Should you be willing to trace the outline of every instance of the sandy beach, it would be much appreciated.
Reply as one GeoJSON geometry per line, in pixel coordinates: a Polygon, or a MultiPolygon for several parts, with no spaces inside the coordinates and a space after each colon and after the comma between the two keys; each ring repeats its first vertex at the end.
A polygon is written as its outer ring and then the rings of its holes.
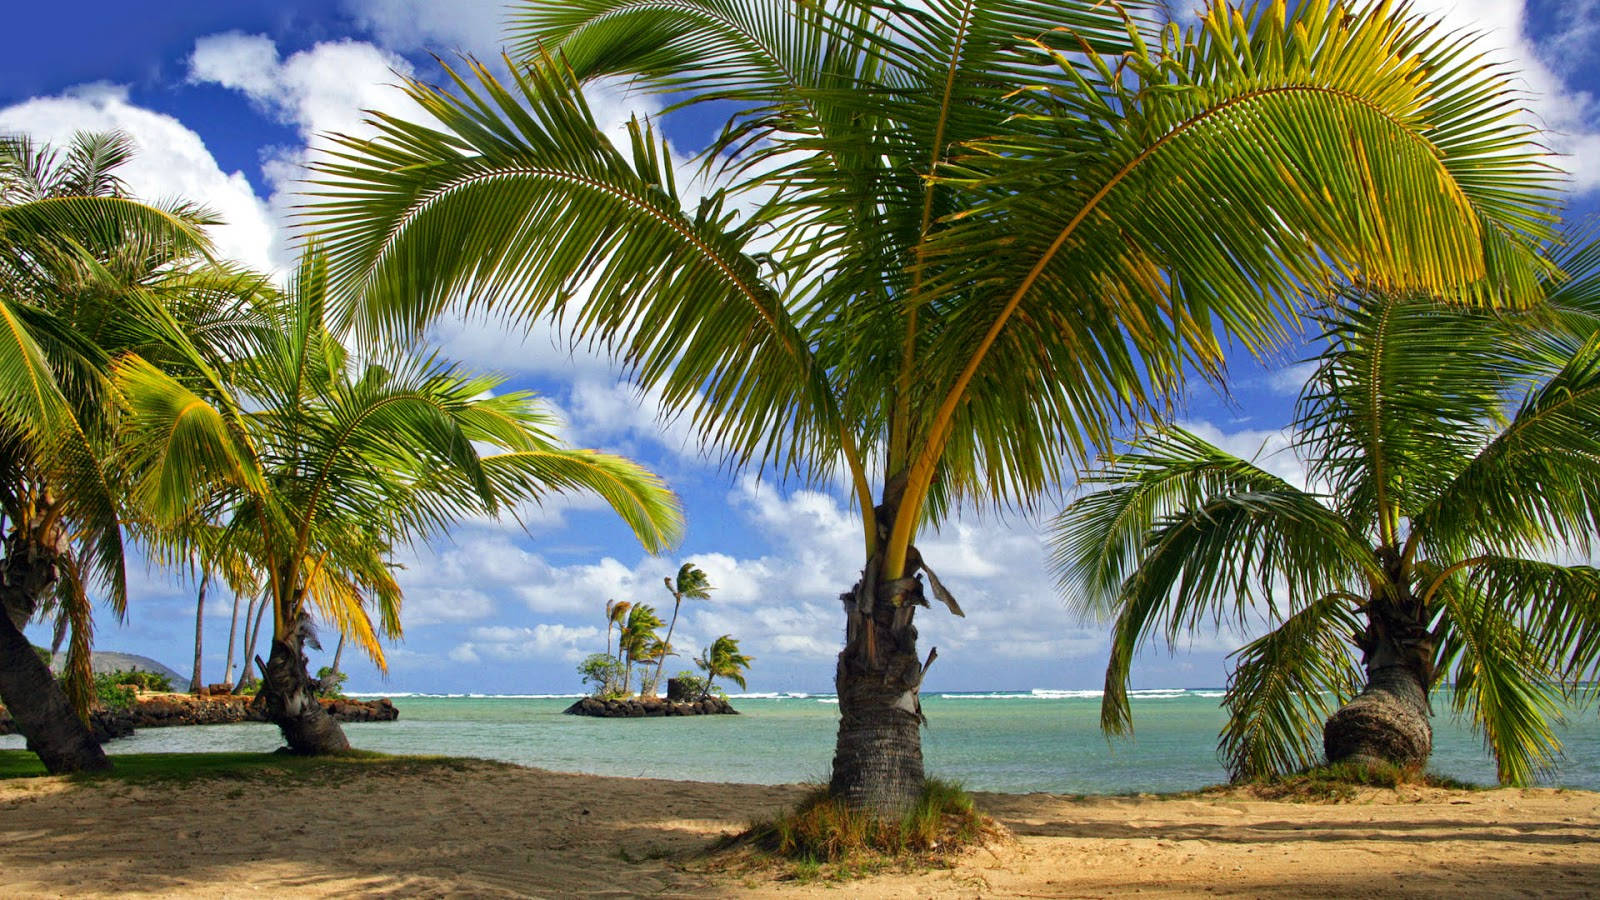
{"type": "Polygon", "coordinates": [[[40,778],[0,781],[0,882],[7,897],[133,895],[165,897],[478,896],[666,896],[1091,897],[1141,893],[1158,896],[1594,896],[1600,893],[1600,793],[1544,789],[1466,792],[1419,788],[1367,792],[1352,802],[1331,804],[1267,801],[1238,792],[1183,798],[979,794],[979,804],[1012,832],[1015,839],[964,855],[947,868],[879,874],[845,884],[799,883],[699,853],[714,839],[794,801],[804,788],[607,778],[472,762],[374,768],[335,778],[299,776],[284,785],[263,778],[137,783],[40,778]]]}

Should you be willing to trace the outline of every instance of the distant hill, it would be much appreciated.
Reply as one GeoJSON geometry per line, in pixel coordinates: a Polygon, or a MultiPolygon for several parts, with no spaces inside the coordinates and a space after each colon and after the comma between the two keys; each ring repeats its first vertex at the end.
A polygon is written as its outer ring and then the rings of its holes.
{"type": "MultiPolygon", "coordinates": [[[[91,668],[96,673],[137,670],[162,674],[170,679],[175,689],[184,690],[188,687],[189,677],[181,674],[156,660],[141,655],[109,651],[92,651],[91,668]]],[[[58,671],[65,662],[65,652],[57,654],[52,668],[58,671]]]]}

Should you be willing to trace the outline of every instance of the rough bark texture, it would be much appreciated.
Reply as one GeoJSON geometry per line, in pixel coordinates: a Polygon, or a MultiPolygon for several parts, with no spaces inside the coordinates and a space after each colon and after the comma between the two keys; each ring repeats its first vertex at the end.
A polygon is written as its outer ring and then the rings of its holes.
{"type": "Polygon", "coordinates": [[[846,645],[837,658],[836,685],[841,715],[829,791],[853,808],[867,810],[885,818],[899,818],[917,802],[925,782],[919,730],[923,720],[918,693],[924,669],[916,650],[917,629],[911,624],[917,605],[926,606],[920,581],[907,577],[887,585],[876,582],[878,561],[869,562],[863,578],[851,592],[841,595],[847,618],[846,645]]]}
{"type": "Polygon", "coordinates": [[[1324,750],[1329,762],[1386,763],[1410,769],[1424,768],[1431,756],[1432,736],[1428,690],[1433,680],[1434,643],[1425,626],[1427,613],[1413,596],[1395,558],[1380,554],[1380,560],[1391,573],[1388,589],[1374,594],[1367,607],[1368,626],[1357,638],[1367,672],[1367,683],[1361,693],[1334,713],[1324,725],[1324,750]]]}
{"type": "Polygon", "coordinates": [[[0,699],[15,720],[17,730],[27,737],[29,749],[34,751],[51,774],[110,769],[111,764],[85,724],[78,718],[61,687],[8,614],[0,617],[0,699]]]}
{"type": "Polygon", "coordinates": [[[111,765],[89,729],[77,715],[62,688],[32,648],[22,631],[44,596],[59,578],[60,555],[65,551],[60,542],[41,541],[31,532],[16,528],[5,538],[5,557],[0,562],[0,604],[6,609],[0,625],[0,701],[10,710],[20,732],[28,738],[28,745],[51,773],[109,769],[111,765]]]}
{"type": "Polygon", "coordinates": [[[274,638],[270,657],[264,668],[263,684],[260,693],[268,721],[278,725],[290,752],[303,755],[317,755],[348,751],[350,746],[339,724],[318,701],[303,652],[303,637],[297,632],[284,639],[274,638]]]}
{"type": "Polygon", "coordinates": [[[1370,671],[1368,683],[1362,692],[1330,717],[1324,727],[1324,749],[1329,761],[1363,764],[1387,763],[1410,769],[1424,768],[1431,754],[1432,733],[1426,696],[1412,669],[1401,664],[1370,671]]]}

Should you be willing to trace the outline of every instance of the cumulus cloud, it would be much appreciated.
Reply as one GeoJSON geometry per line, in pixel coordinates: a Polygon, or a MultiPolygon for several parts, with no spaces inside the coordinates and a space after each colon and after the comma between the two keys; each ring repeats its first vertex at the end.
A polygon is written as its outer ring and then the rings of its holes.
{"type": "Polygon", "coordinates": [[[1475,47],[1491,61],[1507,64],[1517,71],[1539,125],[1548,130],[1550,147],[1563,157],[1555,162],[1572,175],[1572,188],[1584,193],[1600,187],[1600,107],[1592,94],[1573,83],[1570,75],[1590,69],[1596,51],[1590,38],[1599,26],[1600,5],[1591,0],[1563,3],[1552,32],[1535,36],[1529,30],[1529,4],[1524,0],[1415,0],[1412,7],[1462,34],[1475,34],[1475,47]]]}
{"type": "Polygon", "coordinates": [[[472,640],[457,646],[448,655],[458,662],[476,661],[484,657],[503,662],[512,662],[556,658],[574,662],[591,652],[589,648],[601,632],[593,626],[571,627],[566,625],[542,623],[532,627],[491,626],[474,628],[470,633],[472,640]]]}
{"type": "Polygon", "coordinates": [[[370,31],[382,46],[401,52],[425,49],[440,51],[458,51],[482,57],[499,55],[507,6],[502,0],[455,0],[449,3],[440,3],[435,0],[346,0],[343,4],[360,26],[370,31]]]}
{"type": "Polygon", "coordinates": [[[271,268],[276,237],[275,225],[266,205],[257,196],[241,172],[224,173],[199,135],[175,118],[130,104],[126,86],[95,84],[77,87],[57,96],[34,98],[0,110],[0,133],[19,133],[63,147],[77,131],[127,133],[138,151],[120,173],[136,196],[149,202],[178,199],[201,203],[219,214],[224,223],[209,230],[220,255],[260,269],[271,268]]]}

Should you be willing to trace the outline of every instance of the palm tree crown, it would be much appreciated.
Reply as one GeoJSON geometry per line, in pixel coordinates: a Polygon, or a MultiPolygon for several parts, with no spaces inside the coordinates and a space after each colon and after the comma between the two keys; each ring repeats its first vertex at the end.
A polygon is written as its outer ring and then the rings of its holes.
{"type": "MultiPolygon", "coordinates": [[[[229,390],[217,395],[134,360],[118,366],[118,384],[128,408],[124,423],[133,493],[158,515],[176,523],[196,517],[227,521],[231,544],[259,564],[273,599],[273,669],[283,657],[298,691],[305,664],[299,652],[313,610],[384,666],[378,632],[399,636],[401,593],[387,558],[395,545],[425,539],[467,515],[502,513],[520,500],[573,490],[597,493],[627,522],[647,549],[656,552],[676,540],[683,524],[676,499],[655,476],[623,458],[561,446],[545,430],[552,420],[528,392],[497,392],[500,380],[471,375],[437,358],[394,352],[359,365],[324,324],[327,267],[314,249],[302,265],[292,292],[268,311],[271,327],[256,330],[250,352],[232,365],[229,390]]],[[[312,705],[302,706],[323,734],[330,728],[312,705]]],[[[270,713],[279,691],[268,690],[270,713]]],[[[297,738],[281,720],[293,747],[297,738]]]]}
{"type": "Polygon", "coordinates": [[[1560,750],[1552,730],[1561,690],[1595,676],[1600,660],[1600,571],[1550,562],[1559,552],[1588,551],[1600,512],[1600,335],[1592,315],[1600,281],[1590,274],[1556,290],[1551,301],[1585,329],[1577,337],[1413,294],[1348,292],[1324,315],[1326,348],[1299,400],[1292,449],[1307,468],[1309,488],[1290,483],[1175,426],[1154,430],[1086,480],[1105,487],[1069,505],[1056,522],[1054,559],[1067,594],[1082,613],[1114,620],[1102,722],[1112,732],[1130,726],[1126,687],[1136,648],[1153,633],[1175,637],[1208,621],[1246,623],[1261,613],[1273,627],[1239,651],[1224,702],[1231,715],[1220,746],[1236,777],[1296,769],[1317,761],[1319,731],[1328,759],[1369,758],[1421,766],[1432,748],[1427,691],[1448,681],[1455,710],[1468,713],[1494,752],[1502,781],[1525,783],[1560,750]],[[1360,698],[1328,717],[1366,685],[1360,698]]]}
{"type": "Polygon", "coordinates": [[[1160,27],[1156,4],[1079,0],[935,0],[925,6],[777,0],[577,0],[521,3],[510,21],[513,81],[504,84],[476,63],[447,90],[413,82],[407,90],[435,121],[426,125],[375,114],[376,139],[348,139],[322,164],[307,215],[329,249],[343,317],[362,330],[413,336],[446,307],[488,311],[518,322],[558,315],[573,334],[615,348],[672,413],[686,412],[731,464],[824,480],[841,468],[861,516],[865,572],[847,596],[846,648],[838,671],[842,716],[833,790],[852,804],[899,814],[922,784],[914,607],[927,604],[923,586],[960,614],[913,542],[962,503],[1029,507],[1110,439],[1112,422],[1176,389],[1187,369],[1219,370],[1223,335],[1257,351],[1283,336],[1282,316],[1339,273],[1493,303],[1529,304],[1537,295],[1534,243],[1550,222],[1545,168],[1530,131],[1507,126],[1499,108],[1511,95],[1505,77],[1390,4],[1262,3],[1238,15],[1218,3],[1193,32],[1160,27]],[[703,159],[725,185],[686,209],[665,144],[640,122],[622,150],[601,135],[580,91],[586,81],[609,76],[734,113],[703,159]]]}

